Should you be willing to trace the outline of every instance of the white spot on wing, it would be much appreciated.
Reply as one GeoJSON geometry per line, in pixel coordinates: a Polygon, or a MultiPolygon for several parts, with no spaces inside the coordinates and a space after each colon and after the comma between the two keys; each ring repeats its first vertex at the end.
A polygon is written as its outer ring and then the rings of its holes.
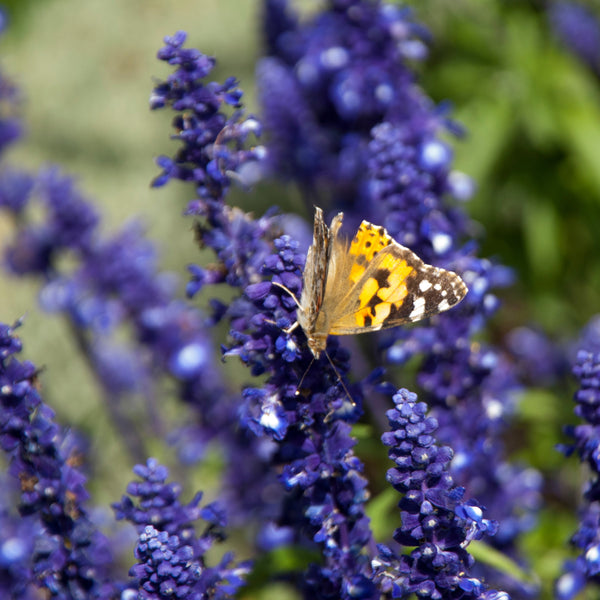
{"type": "Polygon", "coordinates": [[[412,321],[420,319],[423,315],[425,310],[425,299],[422,297],[415,299],[414,303],[414,307],[409,316],[412,321]]]}
{"type": "Polygon", "coordinates": [[[419,289],[421,292],[425,292],[432,287],[432,285],[430,281],[426,280],[422,280],[419,284],[419,289]]]}
{"type": "Polygon", "coordinates": [[[446,299],[445,299],[439,303],[438,308],[439,312],[444,311],[450,308],[450,305],[446,299]]]}

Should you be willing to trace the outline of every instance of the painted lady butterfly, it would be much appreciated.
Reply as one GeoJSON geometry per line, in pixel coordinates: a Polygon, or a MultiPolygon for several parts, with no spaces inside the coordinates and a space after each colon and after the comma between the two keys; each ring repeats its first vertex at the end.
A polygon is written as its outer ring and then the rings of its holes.
{"type": "Polygon", "coordinates": [[[347,335],[380,330],[423,319],[449,309],[463,299],[468,290],[461,278],[453,272],[426,264],[414,253],[391,238],[385,229],[363,220],[352,241],[337,235],[342,224],[343,213],[338,213],[332,220],[330,228],[324,223],[322,209],[316,208],[313,239],[305,264],[303,291],[298,306],[297,322],[286,331],[292,332],[299,324],[307,336],[309,349],[317,359],[324,350],[328,335],[347,335]]]}

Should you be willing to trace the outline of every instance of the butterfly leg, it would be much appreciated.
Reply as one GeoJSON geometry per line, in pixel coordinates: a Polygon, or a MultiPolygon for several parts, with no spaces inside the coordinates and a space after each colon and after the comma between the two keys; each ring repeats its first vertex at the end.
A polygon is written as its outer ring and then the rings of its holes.
{"type": "MultiPolygon", "coordinates": [[[[298,321],[295,321],[290,327],[283,329],[284,328],[280,329],[286,334],[289,334],[295,330],[299,325],[298,321]]],[[[274,325],[278,325],[275,321],[268,319],[264,319],[263,323],[264,322],[274,325]]]]}
{"type": "Polygon", "coordinates": [[[295,330],[299,325],[298,321],[296,321],[289,327],[285,329],[281,329],[284,333],[289,334],[295,330]]]}
{"type": "MultiPolygon", "coordinates": [[[[275,286],[279,287],[288,293],[296,303],[299,310],[303,310],[302,309],[301,305],[294,293],[285,286],[277,282],[270,282],[275,286]]],[[[295,330],[299,326],[299,322],[297,321],[287,328],[282,330],[284,333],[289,334],[295,330]]]]}

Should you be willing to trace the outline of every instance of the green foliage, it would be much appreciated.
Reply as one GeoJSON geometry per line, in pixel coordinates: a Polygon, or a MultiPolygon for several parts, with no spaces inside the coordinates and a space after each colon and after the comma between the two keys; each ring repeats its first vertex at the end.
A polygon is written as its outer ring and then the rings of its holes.
{"type": "Polygon", "coordinates": [[[449,99],[455,104],[455,115],[467,130],[465,138],[456,145],[457,167],[475,178],[479,189],[469,211],[484,227],[483,252],[514,268],[518,275],[517,291],[506,299],[510,306],[498,317],[508,325],[536,322],[553,335],[571,337],[600,307],[600,236],[596,233],[600,215],[600,93],[599,80],[553,36],[546,13],[538,3],[466,0],[450,3],[435,0],[413,3],[417,16],[431,27],[434,40],[431,59],[422,69],[422,85],[436,100],[449,99]]]}

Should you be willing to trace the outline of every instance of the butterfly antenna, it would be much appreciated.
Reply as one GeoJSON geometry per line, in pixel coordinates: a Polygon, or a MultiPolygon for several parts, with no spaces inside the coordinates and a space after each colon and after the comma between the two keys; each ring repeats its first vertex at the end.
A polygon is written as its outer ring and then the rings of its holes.
{"type": "Polygon", "coordinates": [[[300,381],[297,386],[296,395],[299,395],[301,386],[306,376],[313,364],[315,360],[314,355],[309,365],[305,371],[300,381]]]}
{"type": "Polygon", "coordinates": [[[273,281],[272,280],[272,285],[279,287],[288,293],[292,298],[295,302],[297,306],[302,311],[302,307],[299,301],[293,292],[287,288],[287,287],[280,283],[273,281]]]}
{"type": "Polygon", "coordinates": [[[326,350],[324,350],[326,356],[335,373],[345,392],[353,407],[357,406],[356,405],[340,374],[326,350]]]}

